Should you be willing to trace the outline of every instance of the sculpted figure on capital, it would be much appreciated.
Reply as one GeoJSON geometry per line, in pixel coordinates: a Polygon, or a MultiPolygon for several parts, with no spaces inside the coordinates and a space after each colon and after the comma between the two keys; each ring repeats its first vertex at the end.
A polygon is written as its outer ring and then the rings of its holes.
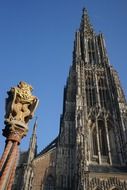
{"type": "Polygon", "coordinates": [[[29,120],[30,119],[34,116],[33,115],[38,103],[38,101],[37,97],[33,96],[32,93],[32,86],[26,83],[21,81],[17,86],[18,87],[13,87],[7,92],[8,94],[8,98],[6,100],[6,108],[5,123],[11,124],[12,122],[16,121],[22,123],[27,124],[29,120]]]}

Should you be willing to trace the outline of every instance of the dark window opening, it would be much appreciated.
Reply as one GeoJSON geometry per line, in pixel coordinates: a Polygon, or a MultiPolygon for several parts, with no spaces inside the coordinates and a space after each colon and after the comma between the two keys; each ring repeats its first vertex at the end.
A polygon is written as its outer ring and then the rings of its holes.
{"type": "Polygon", "coordinates": [[[107,147],[107,141],[106,137],[105,124],[103,120],[99,120],[98,123],[98,129],[99,137],[100,151],[102,156],[107,156],[108,152],[107,147]]]}
{"type": "Polygon", "coordinates": [[[55,190],[54,181],[54,179],[52,175],[49,175],[46,180],[44,187],[44,190],[55,190]]]}
{"type": "Polygon", "coordinates": [[[96,129],[95,126],[92,132],[92,141],[93,151],[93,155],[98,155],[97,141],[97,138],[96,129]]]}

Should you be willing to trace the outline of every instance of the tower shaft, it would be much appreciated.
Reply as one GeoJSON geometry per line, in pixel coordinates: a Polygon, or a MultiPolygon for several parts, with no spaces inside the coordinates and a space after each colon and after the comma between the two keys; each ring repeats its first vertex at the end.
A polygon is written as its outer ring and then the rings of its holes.
{"type": "Polygon", "coordinates": [[[96,34],[93,29],[90,23],[87,11],[83,9],[83,13],[80,28],[76,33],[74,42],[73,61],[69,74],[64,92],[63,113],[61,117],[59,138],[58,145],[58,151],[56,169],[56,174],[57,178],[56,183],[57,189],[63,190],[64,189],[87,190],[94,189],[90,185],[90,180],[93,181],[92,173],[96,173],[97,176],[99,172],[104,173],[104,170],[115,172],[115,167],[118,167],[117,173],[125,167],[126,163],[126,149],[127,137],[125,132],[127,129],[127,123],[125,117],[125,111],[127,114],[127,105],[117,73],[109,63],[104,38],[102,34],[96,34]]]}

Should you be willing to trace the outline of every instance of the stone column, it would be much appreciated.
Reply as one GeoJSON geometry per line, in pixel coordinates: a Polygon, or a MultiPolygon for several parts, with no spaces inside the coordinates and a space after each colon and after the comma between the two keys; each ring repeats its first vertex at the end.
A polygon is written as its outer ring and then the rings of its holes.
{"type": "Polygon", "coordinates": [[[18,145],[17,147],[16,155],[15,159],[11,173],[9,182],[7,188],[7,190],[11,190],[11,189],[13,182],[15,174],[17,164],[18,154],[19,150],[18,152],[18,145]]]}
{"type": "Polygon", "coordinates": [[[14,158],[16,157],[17,149],[17,143],[16,141],[13,145],[13,149],[10,153],[10,156],[8,160],[7,159],[7,163],[2,173],[2,175],[0,179],[0,190],[5,190],[6,186],[7,188],[8,181],[11,171],[12,169],[13,171],[13,166],[15,162],[15,159],[14,158]]]}
{"type": "Polygon", "coordinates": [[[38,99],[34,96],[32,94],[32,86],[31,86],[24,82],[20,82],[17,86],[10,89],[11,90],[6,93],[8,93],[8,97],[6,100],[6,107],[5,122],[5,127],[3,130],[3,134],[6,138],[6,144],[4,152],[0,161],[0,190],[11,190],[11,187],[13,183],[15,173],[16,165],[18,154],[18,146],[20,143],[21,139],[25,136],[26,136],[28,129],[28,122],[33,116],[33,115],[38,103],[38,99]]]}
{"type": "Polygon", "coordinates": [[[7,158],[13,143],[11,142],[13,141],[9,141],[5,147],[5,149],[0,161],[0,171],[1,171],[4,164],[7,158]]]}

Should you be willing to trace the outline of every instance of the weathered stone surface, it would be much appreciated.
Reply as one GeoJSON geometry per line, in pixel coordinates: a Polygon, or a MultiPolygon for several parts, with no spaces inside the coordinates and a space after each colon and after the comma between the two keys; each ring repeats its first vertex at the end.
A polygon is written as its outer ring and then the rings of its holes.
{"type": "Polygon", "coordinates": [[[35,190],[38,188],[39,189],[46,189],[46,186],[48,186],[47,182],[51,179],[52,180],[52,184],[55,185],[55,168],[56,154],[56,150],[54,149],[47,152],[43,155],[36,158],[33,162],[33,170],[34,176],[32,184],[33,184],[32,189],[35,190]]]}

